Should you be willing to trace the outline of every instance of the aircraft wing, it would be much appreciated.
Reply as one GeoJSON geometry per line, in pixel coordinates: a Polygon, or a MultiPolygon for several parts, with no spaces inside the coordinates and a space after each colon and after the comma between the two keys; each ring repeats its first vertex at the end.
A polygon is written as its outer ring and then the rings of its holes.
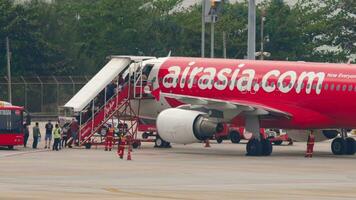
{"type": "Polygon", "coordinates": [[[249,101],[239,100],[222,100],[210,98],[206,98],[184,95],[175,94],[167,93],[161,93],[162,97],[172,98],[177,100],[185,104],[177,107],[183,109],[196,110],[206,112],[216,111],[221,114],[219,117],[223,118],[227,122],[232,120],[234,118],[239,115],[257,115],[274,118],[283,118],[290,119],[293,117],[290,113],[279,110],[262,104],[249,101]]]}

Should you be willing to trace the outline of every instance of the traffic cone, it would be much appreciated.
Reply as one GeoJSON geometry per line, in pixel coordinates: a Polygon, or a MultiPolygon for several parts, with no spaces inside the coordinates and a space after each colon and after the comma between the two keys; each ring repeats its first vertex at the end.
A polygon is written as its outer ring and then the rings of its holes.
{"type": "Polygon", "coordinates": [[[127,160],[132,160],[131,155],[131,150],[129,148],[128,153],[127,160]]]}
{"type": "Polygon", "coordinates": [[[210,144],[210,142],[208,138],[206,141],[205,139],[205,145],[206,149],[207,147],[211,147],[210,144]]]}

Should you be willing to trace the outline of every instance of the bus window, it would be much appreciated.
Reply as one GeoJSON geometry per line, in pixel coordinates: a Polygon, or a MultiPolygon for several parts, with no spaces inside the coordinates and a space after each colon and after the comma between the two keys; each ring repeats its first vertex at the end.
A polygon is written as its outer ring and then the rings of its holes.
{"type": "Polygon", "coordinates": [[[22,133],[23,122],[22,111],[16,110],[0,110],[0,134],[7,134],[16,133],[14,134],[22,133]]]}

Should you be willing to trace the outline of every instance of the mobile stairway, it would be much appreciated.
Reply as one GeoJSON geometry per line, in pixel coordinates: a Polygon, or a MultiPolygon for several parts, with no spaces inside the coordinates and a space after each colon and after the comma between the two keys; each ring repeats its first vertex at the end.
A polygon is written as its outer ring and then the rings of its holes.
{"type": "Polygon", "coordinates": [[[153,97],[144,93],[144,87],[147,83],[142,78],[142,62],[146,60],[153,59],[153,57],[119,56],[115,56],[71,99],[61,109],[65,116],[76,116],[79,126],[77,141],[73,141],[73,137],[69,138],[68,143],[76,143],[80,146],[84,146],[89,149],[93,144],[103,144],[105,141],[101,138],[100,142],[97,142],[93,139],[110,120],[114,121],[114,118],[119,124],[119,131],[123,134],[130,135],[132,139],[131,143],[136,147],[140,146],[142,141],[157,141],[148,138],[142,139],[138,139],[137,135],[140,118],[139,120],[140,104],[141,100],[149,98],[153,100],[153,97]],[[107,96],[107,86],[116,81],[115,94],[109,98],[107,96]],[[98,99],[104,91],[104,101],[102,105],[98,105],[98,99]],[[126,77],[126,82],[119,86],[119,76],[126,77]],[[135,101],[134,105],[131,101],[135,101]]]}

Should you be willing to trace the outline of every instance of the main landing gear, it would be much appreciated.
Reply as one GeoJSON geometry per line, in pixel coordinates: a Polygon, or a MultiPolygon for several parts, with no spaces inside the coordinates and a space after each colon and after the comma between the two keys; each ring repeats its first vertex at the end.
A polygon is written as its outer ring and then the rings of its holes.
{"type": "Polygon", "coordinates": [[[259,140],[255,138],[251,138],[253,139],[250,139],[246,146],[247,155],[250,156],[267,156],[271,155],[272,151],[273,151],[273,147],[271,143],[268,139],[262,139],[262,138],[259,140]]]}
{"type": "Polygon", "coordinates": [[[273,148],[271,142],[267,139],[261,137],[260,130],[260,124],[258,116],[249,116],[247,117],[246,118],[245,127],[247,131],[252,132],[253,136],[249,141],[246,146],[247,157],[248,156],[268,156],[272,154],[273,148]]]}
{"type": "Polygon", "coordinates": [[[338,137],[333,140],[331,145],[331,149],[334,155],[354,155],[356,152],[356,142],[354,138],[348,137],[347,136],[347,131],[346,129],[342,129],[341,132],[341,137],[338,137]]]}

